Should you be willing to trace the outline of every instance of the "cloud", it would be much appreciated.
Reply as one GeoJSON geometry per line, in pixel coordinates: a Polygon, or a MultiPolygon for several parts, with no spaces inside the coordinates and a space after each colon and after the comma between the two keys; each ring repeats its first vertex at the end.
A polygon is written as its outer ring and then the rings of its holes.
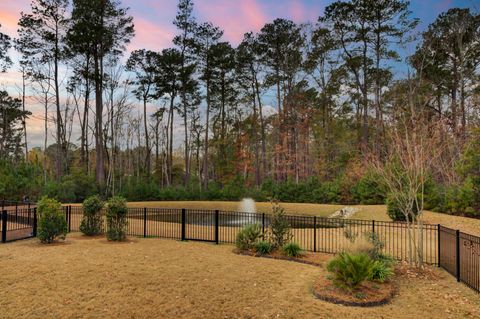
{"type": "Polygon", "coordinates": [[[199,20],[210,21],[225,31],[224,38],[234,44],[240,43],[243,38],[244,33],[251,31],[258,31],[270,19],[264,12],[264,10],[257,0],[228,1],[216,0],[204,0],[202,1],[197,1],[197,11],[199,16],[199,20]]]}
{"type": "Polygon", "coordinates": [[[160,51],[165,48],[172,46],[172,40],[175,34],[175,30],[173,26],[169,27],[170,26],[159,25],[153,22],[138,16],[134,17],[135,31],[135,36],[132,40],[128,47],[128,51],[132,51],[136,49],[146,48],[150,50],[160,51]]]}

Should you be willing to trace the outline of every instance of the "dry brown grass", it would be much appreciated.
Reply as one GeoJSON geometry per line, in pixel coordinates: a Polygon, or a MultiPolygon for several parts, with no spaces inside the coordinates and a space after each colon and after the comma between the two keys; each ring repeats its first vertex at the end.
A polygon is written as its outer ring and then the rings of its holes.
{"type": "Polygon", "coordinates": [[[237,255],[232,252],[233,246],[155,239],[133,239],[128,243],[108,243],[104,238],[84,239],[76,233],[68,236],[67,243],[47,246],[38,244],[35,239],[0,245],[1,275],[0,304],[1,318],[249,318],[480,318],[480,297],[468,288],[455,282],[455,278],[436,268],[431,270],[439,275],[435,281],[423,278],[399,278],[399,295],[388,305],[369,309],[344,307],[317,300],[312,294],[312,288],[316,279],[326,274],[322,268],[286,261],[237,255]]]}

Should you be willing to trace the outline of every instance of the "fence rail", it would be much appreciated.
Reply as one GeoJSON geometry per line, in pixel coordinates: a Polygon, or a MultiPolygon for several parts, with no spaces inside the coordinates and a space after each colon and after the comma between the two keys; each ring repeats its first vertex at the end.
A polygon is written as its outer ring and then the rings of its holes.
{"type": "MultiPolygon", "coordinates": [[[[300,245],[306,251],[329,253],[337,253],[351,245],[351,239],[366,234],[374,234],[384,243],[383,252],[399,260],[406,260],[408,256],[408,231],[415,232],[423,249],[423,258],[426,263],[439,266],[476,291],[480,291],[480,237],[471,235],[439,225],[425,224],[419,226],[415,225],[409,230],[406,223],[378,221],[327,218],[314,216],[286,215],[285,217],[291,226],[292,240],[300,245]]],[[[127,214],[127,235],[132,236],[170,238],[180,240],[195,240],[219,243],[234,243],[238,232],[247,224],[260,224],[263,233],[267,233],[271,220],[271,215],[230,211],[150,208],[129,208],[127,214]]],[[[2,210],[1,234],[3,242],[36,236],[37,215],[35,207],[21,208],[17,206],[2,210]]],[[[82,206],[62,206],[69,231],[79,231],[83,214],[82,206]]]]}

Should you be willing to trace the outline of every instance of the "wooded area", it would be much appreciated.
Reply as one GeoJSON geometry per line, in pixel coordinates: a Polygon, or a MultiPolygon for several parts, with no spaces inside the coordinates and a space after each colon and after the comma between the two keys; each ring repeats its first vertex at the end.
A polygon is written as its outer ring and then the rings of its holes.
{"type": "Polygon", "coordinates": [[[0,197],[18,198],[27,193],[31,198],[46,194],[67,201],[81,201],[88,195],[99,192],[107,196],[121,194],[132,200],[167,199],[237,199],[248,196],[258,199],[276,198],[283,201],[334,203],[383,203],[392,193],[389,185],[381,182],[382,173],[401,171],[413,166],[412,174],[399,175],[400,181],[420,193],[426,208],[454,214],[480,215],[480,88],[479,83],[480,43],[480,14],[469,9],[453,8],[443,13],[421,34],[416,29],[418,22],[410,10],[408,0],[360,0],[338,1],[328,5],[317,21],[300,25],[280,18],[266,24],[258,33],[249,32],[237,47],[223,39],[223,30],[209,22],[196,21],[193,0],[180,0],[174,21],[177,31],[170,48],[157,52],[145,48],[127,52],[126,47],[134,36],[134,21],[128,9],[118,0],[32,0],[30,12],[22,13],[18,25],[18,39],[0,33],[0,66],[5,73],[12,65],[8,49],[15,49],[22,57],[19,65],[23,78],[21,99],[14,98],[5,91],[0,92],[0,197]],[[44,145],[40,148],[28,148],[26,118],[31,116],[25,101],[25,95],[32,95],[44,108],[44,145]],[[409,45],[417,46],[414,55],[407,55],[409,45]],[[79,127],[79,138],[72,133],[79,127]],[[410,176],[416,181],[408,185],[410,176]]]}

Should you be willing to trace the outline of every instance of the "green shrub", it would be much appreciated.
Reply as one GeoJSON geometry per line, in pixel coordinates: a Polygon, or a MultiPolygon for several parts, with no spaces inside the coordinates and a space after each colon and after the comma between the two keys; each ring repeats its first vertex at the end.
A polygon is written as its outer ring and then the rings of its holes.
{"type": "Polygon", "coordinates": [[[38,237],[42,243],[50,243],[54,242],[57,238],[61,239],[65,239],[68,230],[65,216],[62,211],[61,207],[61,203],[53,199],[43,197],[37,204],[37,209],[39,214],[37,234],[38,237]]]}
{"type": "Polygon", "coordinates": [[[263,240],[259,240],[261,241],[257,241],[254,245],[254,248],[257,253],[263,255],[269,254],[272,250],[272,246],[270,242],[263,240]]]}
{"type": "Polygon", "coordinates": [[[302,250],[300,246],[296,243],[293,242],[285,244],[282,248],[282,250],[285,255],[289,257],[297,257],[301,255],[302,250]]]}
{"type": "Polygon", "coordinates": [[[290,241],[292,237],[290,226],[285,216],[285,212],[283,208],[278,205],[279,204],[274,203],[272,209],[273,213],[270,220],[269,231],[270,240],[272,244],[273,248],[278,248],[282,247],[290,241]]]}
{"type": "Polygon", "coordinates": [[[393,268],[394,264],[395,266],[396,261],[392,256],[381,253],[380,253],[377,258],[376,261],[379,261],[383,263],[387,266],[393,268]]]}
{"type": "Polygon", "coordinates": [[[374,263],[368,255],[363,253],[355,254],[350,254],[346,252],[342,252],[327,263],[327,270],[334,275],[334,282],[337,286],[351,290],[355,289],[365,280],[371,277],[372,269],[374,263]]]}
{"type": "Polygon", "coordinates": [[[385,202],[385,196],[387,192],[384,185],[380,183],[381,179],[378,175],[373,172],[367,171],[365,174],[352,189],[355,201],[365,205],[374,204],[381,204],[385,202]]]}
{"type": "Polygon", "coordinates": [[[81,232],[88,236],[92,236],[100,234],[103,232],[103,218],[101,214],[101,211],[104,205],[102,199],[97,195],[86,198],[82,204],[83,210],[83,215],[80,227],[81,232]]]}
{"type": "Polygon", "coordinates": [[[126,232],[128,224],[126,218],[127,212],[127,208],[126,201],[123,197],[115,196],[108,200],[106,207],[107,230],[106,234],[108,240],[117,241],[123,241],[126,237],[126,232]]]}
{"type": "Polygon", "coordinates": [[[262,234],[262,229],[260,225],[258,224],[249,224],[251,225],[247,225],[240,230],[236,237],[236,246],[238,249],[245,250],[254,248],[255,243],[261,238],[262,234]]]}
{"type": "Polygon", "coordinates": [[[389,265],[382,261],[378,260],[375,260],[373,264],[371,269],[370,280],[374,280],[376,281],[383,282],[388,280],[392,278],[394,274],[393,268],[389,265]]]}
{"type": "MultiPolygon", "coordinates": [[[[406,221],[406,218],[404,214],[399,206],[397,202],[393,197],[393,196],[389,195],[387,198],[386,202],[387,208],[387,213],[390,218],[394,221],[406,221]]],[[[415,216],[418,214],[418,210],[416,204],[415,206],[415,202],[412,206],[412,211],[415,216]]]]}

